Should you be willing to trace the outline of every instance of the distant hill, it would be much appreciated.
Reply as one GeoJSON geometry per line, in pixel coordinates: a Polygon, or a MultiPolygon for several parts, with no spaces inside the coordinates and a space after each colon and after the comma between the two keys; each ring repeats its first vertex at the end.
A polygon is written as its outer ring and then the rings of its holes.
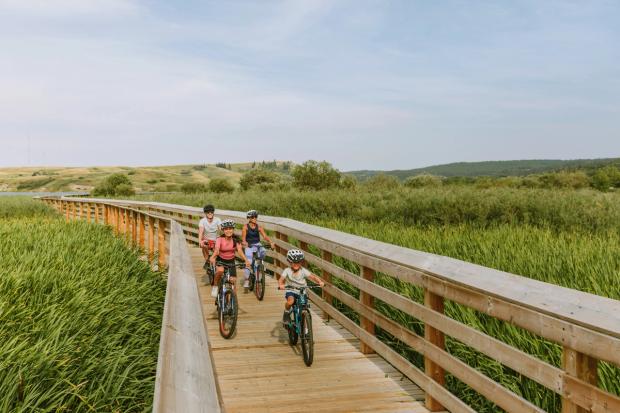
{"type": "Polygon", "coordinates": [[[591,170],[611,164],[620,166],[620,158],[600,158],[598,159],[556,160],[523,160],[501,161],[471,162],[460,162],[407,170],[395,170],[387,171],[369,170],[351,171],[346,173],[352,175],[361,180],[365,180],[377,174],[382,173],[394,176],[402,180],[410,176],[426,174],[448,177],[460,176],[464,177],[487,176],[493,177],[512,176],[523,176],[561,170],[591,170]]]}
{"type": "Polygon", "coordinates": [[[188,165],[141,167],[36,167],[0,168],[0,192],[13,191],[34,191],[38,192],[71,191],[89,191],[97,185],[106,177],[114,173],[122,173],[127,174],[138,192],[151,191],[165,192],[170,191],[178,191],[181,185],[188,183],[200,183],[207,184],[212,178],[224,178],[236,185],[244,172],[254,167],[262,167],[280,172],[287,173],[293,165],[289,162],[271,161],[267,162],[255,162],[231,164],[210,164],[188,165]]]}

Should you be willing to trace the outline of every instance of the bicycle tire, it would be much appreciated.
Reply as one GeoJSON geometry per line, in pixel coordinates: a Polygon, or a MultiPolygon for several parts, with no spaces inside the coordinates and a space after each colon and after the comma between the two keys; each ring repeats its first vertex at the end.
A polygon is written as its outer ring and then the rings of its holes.
{"type": "Polygon", "coordinates": [[[224,339],[229,339],[233,335],[236,327],[238,311],[236,295],[231,290],[227,290],[224,296],[221,304],[218,309],[219,327],[220,333],[224,339]]]}
{"type": "Polygon", "coordinates": [[[308,367],[312,365],[313,361],[313,342],[312,321],[310,312],[307,309],[302,311],[301,316],[301,344],[304,362],[308,367]]]}
{"type": "Polygon", "coordinates": [[[257,281],[255,285],[255,294],[258,300],[261,301],[263,300],[265,292],[265,275],[263,270],[262,272],[262,265],[258,265],[256,270],[257,272],[257,276],[256,274],[257,281]]]}

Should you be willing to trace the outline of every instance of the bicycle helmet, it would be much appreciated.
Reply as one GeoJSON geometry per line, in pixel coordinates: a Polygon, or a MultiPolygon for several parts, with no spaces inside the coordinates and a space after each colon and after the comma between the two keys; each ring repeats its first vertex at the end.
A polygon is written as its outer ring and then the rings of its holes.
{"type": "Polygon", "coordinates": [[[292,263],[298,263],[304,260],[304,255],[303,251],[296,249],[292,249],[287,252],[287,261],[291,262],[292,263]]]}
{"type": "Polygon", "coordinates": [[[232,220],[228,219],[221,221],[221,228],[224,229],[230,228],[234,229],[235,227],[235,222],[232,220]]]}
{"type": "Polygon", "coordinates": [[[258,212],[255,210],[251,210],[246,213],[247,218],[251,218],[258,217],[258,212]]]}
{"type": "Polygon", "coordinates": [[[214,206],[210,204],[206,204],[203,209],[204,213],[214,212],[214,206]]]}

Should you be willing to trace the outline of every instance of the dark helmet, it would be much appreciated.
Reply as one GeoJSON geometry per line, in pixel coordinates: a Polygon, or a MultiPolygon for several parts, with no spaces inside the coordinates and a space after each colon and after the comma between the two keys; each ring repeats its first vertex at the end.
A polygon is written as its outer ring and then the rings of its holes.
{"type": "Polygon", "coordinates": [[[255,210],[251,210],[246,213],[247,218],[249,218],[258,217],[258,212],[255,210]]]}
{"type": "Polygon", "coordinates": [[[203,209],[204,213],[214,212],[214,206],[211,204],[206,204],[203,209]]]}
{"type": "Polygon", "coordinates": [[[221,227],[222,229],[231,228],[235,229],[235,223],[234,221],[230,219],[226,219],[221,222],[221,227]]]}
{"type": "Polygon", "coordinates": [[[298,263],[304,260],[304,255],[303,251],[296,249],[293,249],[289,250],[286,257],[288,262],[294,263],[298,263]]]}

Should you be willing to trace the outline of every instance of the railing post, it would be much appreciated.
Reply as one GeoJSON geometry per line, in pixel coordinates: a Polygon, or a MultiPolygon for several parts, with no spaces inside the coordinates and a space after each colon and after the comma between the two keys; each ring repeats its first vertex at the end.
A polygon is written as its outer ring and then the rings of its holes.
{"type": "Polygon", "coordinates": [[[102,209],[103,221],[105,225],[108,225],[110,221],[109,210],[108,206],[106,204],[102,204],[102,209]]]}
{"type": "Polygon", "coordinates": [[[94,206],[95,218],[95,223],[99,223],[100,219],[100,206],[98,203],[94,203],[93,206],[94,206]]]}
{"type": "Polygon", "coordinates": [[[72,220],[76,220],[77,214],[76,202],[74,201],[75,202],[71,202],[72,216],[72,220]]]}
{"type": "Polygon", "coordinates": [[[63,202],[65,209],[66,221],[69,222],[70,220],[70,212],[69,205],[67,201],[63,201],[63,202]]]}
{"type": "MultiPolygon", "coordinates": [[[[327,270],[323,269],[321,274],[326,284],[332,284],[332,276],[327,270]]],[[[328,262],[332,262],[333,258],[331,252],[324,250],[322,250],[321,256],[323,260],[328,262]]],[[[323,289],[323,298],[329,305],[333,305],[333,301],[331,296],[323,289]]],[[[325,312],[323,312],[323,315],[326,320],[329,320],[329,315],[325,312]]]]}
{"type": "MultiPolygon", "coordinates": [[[[598,360],[587,355],[579,352],[567,347],[563,347],[562,362],[562,367],[569,375],[582,380],[594,386],[598,386],[598,360]]],[[[591,411],[574,404],[570,399],[562,397],[562,413],[586,413],[591,411]]]]}
{"type": "Polygon", "coordinates": [[[125,223],[124,227],[125,235],[125,239],[128,244],[131,242],[131,221],[130,223],[131,216],[130,212],[126,207],[124,210],[125,223]]]}
{"type": "Polygon", "coordinates": [[[120,235],[121,231],[121,218],[122,220],[121,214],[120,207],[116,206],[118,207],[114,207],[114,216],[116,232],[117,235],[120,235]]]}
{"type": "Polygon", "coordinates": [[[144,215],[140,212],[138,212],[138,245],[140,249],[144,250],[145,246],[145,224],[144,215]]]}
{"type": "Polygon", "coordinates": [[[148,256],[149,262],[153,263],[152,262],[154,258],[155,246],[155,239],[154,241],[155,233],[154,229],[155,223],[155,219],[149,215],[148,220],[148,256]]]}
{"type": "MultiPolygon", "coordinates": [[[[360,327],[374,336],[375,334],[375,325],[371,321],[360,315],[360,327]]],[[[369,294],[363,291],[360,291],[359,301],[360,301],[362,305],[372,308],[374,308],[374,298],[369,294]]],[[[361,266],[361,277],[368,281],[374,281],[375,271],[367,267],[361,266]]],[[[374,352],[372,348],[362,341],[361,342],[360,350],[362,354],[370,354],[374,352]]]]}
{"type": "MultiPolygon", "coordinates": [[[[445,372],[440,366],[425,357],[425,374],[441,386],[445,386],[445,372]]],[[[439,330],[434,328],[427,324],[425,324],[424,332],[426,340],[443,350],[445,347],[445,338],[443,333],[439,330]]],[[[435,294],[425,289],[425,305],[433,310],[443,314],[444,312],[444,301],[443,297],[435,294]]],[[[426,408],[432,412],[446,410],[436,399],[434,399],[426,392],[426,408]]]]}
{"type": "Polygon", "coordinates": [[[138,239],[137,234],[138,228],[137,219],[137,215],[138,215],[136,211],[131,211],[132,219],[131,218],[132,232],[132,240],[134,244],[138,244],[138,239]]]}
{"type": "Polygon", "coordinates": [[[166,224],[164,219],[158,219],[158,258],[159,270],[161,270],[165,267],[166,263],[166,249],[165,234],[165,230],[166,224]]]}

